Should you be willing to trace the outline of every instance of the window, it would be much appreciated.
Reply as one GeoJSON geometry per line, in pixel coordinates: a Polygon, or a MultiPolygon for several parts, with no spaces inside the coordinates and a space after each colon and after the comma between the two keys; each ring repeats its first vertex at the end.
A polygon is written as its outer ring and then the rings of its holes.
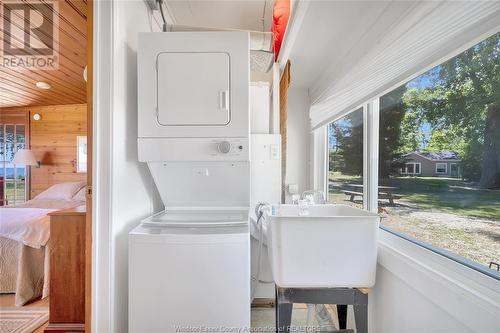
{"type": "Polygon", "coordinates": [[[411,174],[409,175],[420,174],[421,172],[421,163],[413,162],[409,162],[411,163],[405,163],[405,167],[401,168],[400,171],[401,174],[411,174]]]}
{"type": "Polygon", "coordinates": [[[17,150],[25,148],[26,144],[26,133],[24,124],[0,124],[0,206],[10,205],[25,202],[27,194],[26,191],[26,166],[22,165],[13,165],[11,162],[17,150]]]}
{"type": "Polygon", "coordinates": [[[447,174],[447,164],[445,163],[436,163],[436,174],[447,174]]]}
{"type": "Polygon", "coordinates": [[[328,182],[329,202],[341,203],[356,206],[362,208],[364,200],[363,165],[363,117],[364,113],[362,107],[337,120],[329,124],[328,128],[329,158],[329,169],[328,182]]]}
{"type": "Polygon", "coordinates": [[[500,34],[496,34],[459,55],[423,74],[380,98],[379,139],[379,188],[378,205],[383,227],[412,237],[437,249],[445,249],[475,262],[476,267],[483,265],[480,269],[489,272],[490,263],[500,263],[500,166],[500,98],[496,87],[500,87],[500,34]],[[406,160],[411,153],[422,157],[421,164],[406,160]]]}

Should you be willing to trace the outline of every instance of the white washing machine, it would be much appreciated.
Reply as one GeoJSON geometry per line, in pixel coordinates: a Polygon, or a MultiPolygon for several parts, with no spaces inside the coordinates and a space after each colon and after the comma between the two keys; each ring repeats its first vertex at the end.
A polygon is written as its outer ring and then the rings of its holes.
{"type": "Polygon", "coordinates": [[[132,231],[129,236],[130,253],[129,258],[129,265],[134,268],[129,271],[129,282],[132,287],[129,296],[129,328],[130,332],[170,332],[189,331],[196,327],[204,328],[208,331],[220,330],[225,332],[225,328],[250,326],[249,248],[250,244],[247,211],[228,209],[224,210],[172,210],[155,215],[147,219],[132,231]]]}
{"type": "Polygon", "coordinates": [[[215,332],[242,331],[250,327],[250,241],[248,221],[248,211],[250,203],[249,90],[249,44],[248,33],[236,32],[171,32],[167,33],[140,33],[138,43],[138,160],[147,164],[166,210],[147,218],[129,234],[129,329],[130,333],[163,332],[191,332],[200,331],[215,332]]]}

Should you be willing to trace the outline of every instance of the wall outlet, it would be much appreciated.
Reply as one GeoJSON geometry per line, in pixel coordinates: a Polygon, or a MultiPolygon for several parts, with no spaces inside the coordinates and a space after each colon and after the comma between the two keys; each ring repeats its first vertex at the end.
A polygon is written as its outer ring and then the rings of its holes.
{"type": "Polygon", "coordinates": [[[280,158],[280,149],[279,145],[275,144],[271,144],[270,147],[270,151],[271,159],[275,160],[279,160],[280,158]]]}
{"type": "Polygon", "coordinates": [[[288,193],[293,195],[294,194],[298,194],[299,190],[298,189],[298,184],[288,184],[288,193]]]}

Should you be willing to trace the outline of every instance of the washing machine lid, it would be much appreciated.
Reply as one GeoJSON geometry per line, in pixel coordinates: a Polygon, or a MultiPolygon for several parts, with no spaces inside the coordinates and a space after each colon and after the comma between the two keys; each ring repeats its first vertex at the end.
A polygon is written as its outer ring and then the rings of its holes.
{"type": "Polygon", "coordinates": [[[248,210],[240,209],[191,209],[189,210],[181,209],[166,210],[156,214],[143,221],[143,225],[149,227],[186,227],[190,228],[211,227],[223,227],[248,225],[248,210]]]}

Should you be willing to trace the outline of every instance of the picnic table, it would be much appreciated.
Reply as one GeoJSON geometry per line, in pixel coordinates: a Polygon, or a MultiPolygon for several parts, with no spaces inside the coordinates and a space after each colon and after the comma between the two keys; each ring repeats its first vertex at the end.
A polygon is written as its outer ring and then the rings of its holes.
{"type": "MultiPolygon", "coordinates": [[[[400,199],[403,195],[395,194],[394,191],[399,189],[398,187],[390,186],[378,186],[378,199],[388,199],[391,205],[394,205],[394,199],[400,199]]],[[[363,192],[355,189],[363,189],[364,185],[358,184],[347,184],[347,186],[354,188],[354,190],[342,190],[343,193],[350,197],[350,201],[353,202],[355,197],[359,196],[363,198],[363,192]]]]}

